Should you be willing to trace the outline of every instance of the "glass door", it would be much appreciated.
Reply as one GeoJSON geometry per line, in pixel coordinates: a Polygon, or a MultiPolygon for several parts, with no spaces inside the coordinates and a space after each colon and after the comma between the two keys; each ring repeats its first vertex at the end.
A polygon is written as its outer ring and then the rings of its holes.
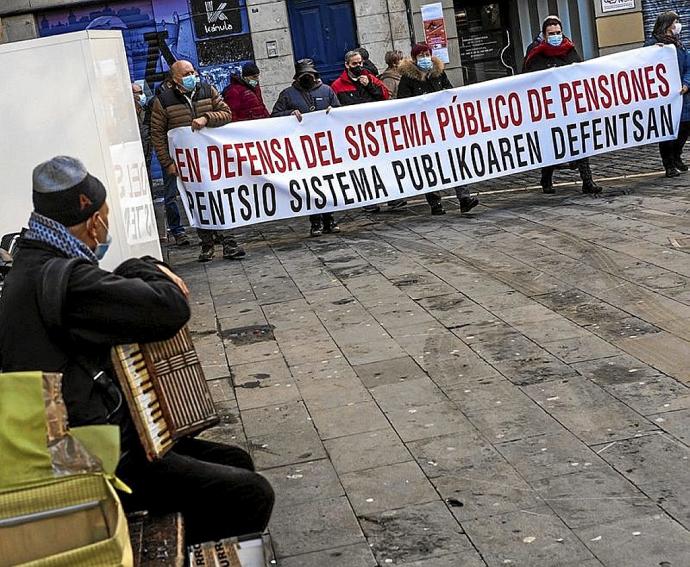
{"type": "Polygon", "coordinates": [[[509,1],[503,0],[490,2],[486,0],[454,0],[454,6],[465,85],[511,75],[515,73],[515,66],[513,56],[513,42],[509,16],[509,1]]]}

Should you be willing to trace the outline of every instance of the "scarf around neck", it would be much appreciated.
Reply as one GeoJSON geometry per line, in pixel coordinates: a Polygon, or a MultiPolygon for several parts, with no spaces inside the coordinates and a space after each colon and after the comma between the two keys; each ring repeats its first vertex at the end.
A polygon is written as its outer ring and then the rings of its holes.
{"type": "Polygon", "coordinates": [[[681,48],[683,45],[679,37],[674,35],[667,35],[653,35],[654,39],[659,43],[666,44],[674,44],[677,48],[681,48]]]}
{"type": "Polygon", "coordinates": [[[23,236],[23,238],[44,243],[58,250],[70,258],[83,258],[94,264],[98,264],[98,260],[92,251],[80,240],[71,234],[65,226],[54,220],[32,211],[28,225],[28,229],[23,236]]]}
{"type": "Polygon", "coordinates": [[[534,47],[529,53],[525,64],[526,64],[538,55],[543,55],[546,57],[562,58],[570,52],[575,47],[571,40],[564,36],[562,42],[559,46],[551,46],[546,39],[534,47]]]}

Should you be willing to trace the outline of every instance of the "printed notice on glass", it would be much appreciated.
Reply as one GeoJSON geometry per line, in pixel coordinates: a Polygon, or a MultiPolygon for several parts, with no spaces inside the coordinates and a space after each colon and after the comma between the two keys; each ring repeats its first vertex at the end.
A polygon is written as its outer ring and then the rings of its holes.
{"type": "Polygon", "coordinates": [[[427,4],[421,6],[421,11],[425,37],[425,41],[430,48],[433,56],[438,57],[443,63],[449,63],[448,43],[447,36],[443,14],[443,5],[440,3],[427,4]]]}
{"type": "Polygon", "coordinates": [[[618,11],[631,9],[635,8],[636,0],[601,0],[602,10],[605,13],[618,11]]]}

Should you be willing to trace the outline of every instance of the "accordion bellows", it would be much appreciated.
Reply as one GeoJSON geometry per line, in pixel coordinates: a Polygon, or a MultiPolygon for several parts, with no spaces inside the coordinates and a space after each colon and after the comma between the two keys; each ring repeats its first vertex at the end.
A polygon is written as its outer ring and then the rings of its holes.
{"type": "Polygon", "coordinates": [[[119,345],[113,349],[112,358],[114,367],[129,406],[132,417],[149,460],[159,459],[169,450],[178,438],[196,433],[217,423],[219,418],[188,328],[184,327],[171,339],[154,343],[119,345]]]}

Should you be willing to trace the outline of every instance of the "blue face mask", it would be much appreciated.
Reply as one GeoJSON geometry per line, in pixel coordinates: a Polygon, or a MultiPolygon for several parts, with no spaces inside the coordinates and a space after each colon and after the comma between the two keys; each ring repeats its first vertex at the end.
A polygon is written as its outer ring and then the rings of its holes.
{"type": "Polygon", "coordinates": [[[189,75],[182,78],[182,86],[188,91],[193,91],[197,84],[197,77],[194,75],[189,75]]]}
{"type": "Polygon", "coordinates": [[[560,46],[563,40],[563,35],[561,34],[556,34],[558,35],[554,35],[548,36],[547,41],[550,45],[555,47],[560,46]]]}
{"type": "Polygon", "coordinates": [[[433,63],[431,57],[424,57],[417,59],[416,64],[420,70],[424,71],[428,71],[432,69],[433,65],[433,63]]]}
{"type": "Polygon", "coordinates": [[[258,80],[253,79],[249,79],[248,78],[247,83],[249,86],[254,88],[258,86],[259,83],[258,80]]]}
{"type": "Polygon", "coordinates": [[[146,104],[146,99],[147,101],[146,95],[143,93],[141,93],[139,99],[139,103],[142,107],[143,106],[146,104]]]}
{"type": "Polygon", "coordinates": [[[109,228],[105,224],[99,216],[99,220],[107,232],[105,242],[101,243],[97,243],[96,247],[94,250],[94,254],[99,261],[103,259],[109,248],[112,242],[112,238],[109,232],[109,228]]]}

